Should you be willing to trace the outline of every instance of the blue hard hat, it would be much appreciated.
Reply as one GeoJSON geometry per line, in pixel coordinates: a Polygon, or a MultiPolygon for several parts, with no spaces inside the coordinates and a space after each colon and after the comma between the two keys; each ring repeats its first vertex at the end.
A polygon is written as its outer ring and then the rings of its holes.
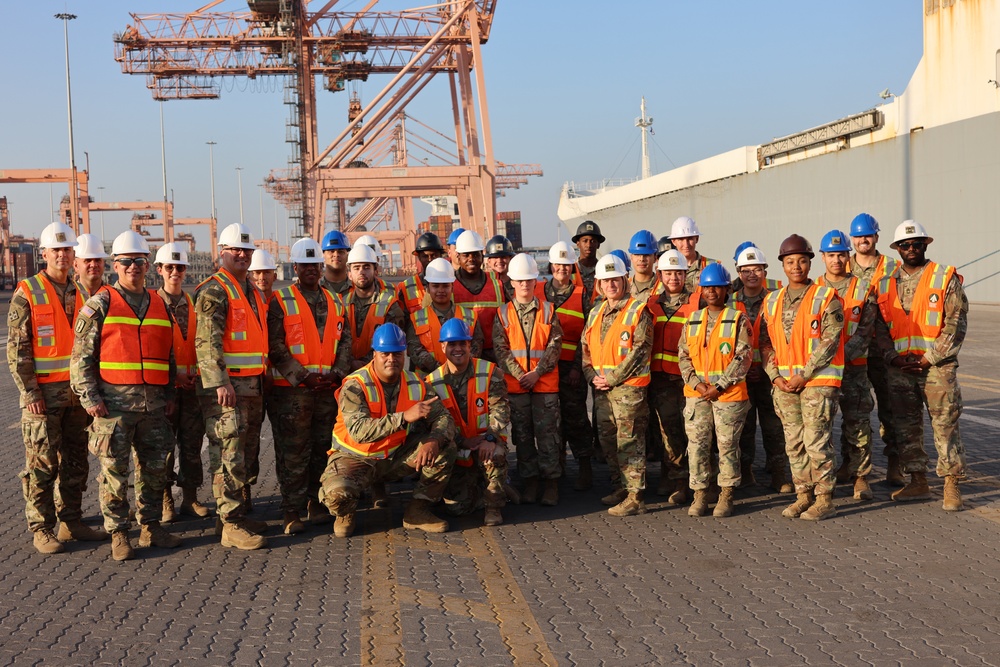
{"type": "Polygon", "coordinates": [[[467,230],[461,227],[456,227],[449,236],[447,241],[447,245],[455,245],[459,236],[467,230]]]}
{"type": "Polygon", "coordinates": [[[630,260],[628,256],[624,251],[619,249],[614,249],[616,250],[612,250],[610,254],[618,257],[622,260],[625,265],[627,271],[631,271],[631,264],[630,260]]]}
{"type": "Polygon", "coordinates": [[[875,218],[869,214],[865,213],[859,213],[852,221],[849,234],[853,237],[865,236],[878,234],[880,230],[879,225],[875,218]]]}
{"type": "Polygon", "coordinates": [[[820,252],[851,252],[851,246],[846,235],[842,231],[836,230],[832,230],[822,237],[820,248],[820,252]]]}
{"type": "Polygon", "coordinates": [[[731,279],[727,270],[719,263],[711,263],[702,270],[699,280],[699,285],[703,287],[712,286],[723,286],[727,287],[731,286],[731,279]]]}
{"type": "Polygon", "coordinates": [[[754,241],[744,241],[737,246],[734,255],[734,262],[738,261],[740,253],[746,248],[755,246],[754,241]]]}
{"type": "Polygon", "coordinates": [[[472,334],[469,326],[463,319],[457,318],[451,318],[442,325],[439,338],[439,342],[466,341],[472,341],[472,334]]]}
{"type": "Polygon", "coordinates": [[[323,237],[322,246],[322,251],[335,250],[350,250],[351,247],[345,234],[337,230],[332,230],[323,237]]]}
{"type": "Polygon", "coordinates": [[[658,242],[655,236],[649,230],[640,230],[631,237],[628,253],[638,255],[652,255],[656,254],[658,247],[658,242]]]}
{"type": "Polygon", "coordinates": [[[375,330],[372,341],[372,349],[379,352],[388,353],[402,352],[406,350],[406,338],[404,332],[396,324],[390,323],[386,323],[381,325],[375,330]]]}

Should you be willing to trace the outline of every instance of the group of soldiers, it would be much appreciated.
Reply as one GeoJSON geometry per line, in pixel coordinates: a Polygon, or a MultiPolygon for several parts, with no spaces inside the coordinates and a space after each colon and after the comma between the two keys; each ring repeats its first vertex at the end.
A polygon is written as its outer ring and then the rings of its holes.
{"type": "Polygon", "coordinates": [[[822,239],[823,276],[809,279],[814,252],[806,239],[792,234],[778,250],[788,286],[768,278],[764,251],[747,241],[735,251],[736,279],[719,263],[697,253],[700,231],[691,218],[679,218],[661,240],[645,229],[633,235],[628,250],[597,257],[604,238],[597,223],[584,222],[571,241],[551,246],[546,280],[531,255],[515,253],[508,239],[457,229],[444,244],[432,232],[419,236],[414,253],[421,271],[393,287],[380,277],[381,248],[370,235],[351,243],[340,231],[296,242],[290,252],[296,280],[275,291],[275,258],[255,247],[249,229],[235,222],[219,234],[220,269],[188,296],[182,289],[188,256],[180,243],[160,247],[153,262],[163,284],[155,293],[146,288],[150,248],[131,230],[115,238],[109,258],[101,240],[54,222],[40,236],[45,269],[17,285],[9,312],[8,362],[21,395],[26,462],[22,478],[28,524],[39,553],[59,553],[65,540],[111,541],[114,560],[135,558],[128,529],[139,522],[139,546],[178,547],[182,540],[163,527],[177,515],[211,516],[197,494],[203,480],[202,444],[206,435],[221,545],[250,550],[265,547],[267,523],[251,519],[253,487],[259,474],[260,432],[265,414],[271,423],[285,534],[330,522],[337,538],[353,534],[358,505],[367,494],[375,507],[387,506],[386,483],[410,477],[417,479],[402,520],[407,528],[443,533],[449,526],[432,508],[457,516],[482,510],[485,525],[499,525],[507,501],[557,505],[568,445],[578,466],[575,490],[591,489],[594,458],[606,462],[613,489],[602,500],[616,517],[644,513],[647,458],[661,461],[658,492],[675,505],[690,504],[691,516],[733,514],[735,488],[754,484],[755,423],[759,421],[773,490],[798,496],[782,515],[819,521],[835,514],[832,493],[837,481],[853,480],[855,499],[870,499],[873,390],[896,501],[929,498],[920,406],[930,411],[946,510],[960,510],[965,461],[958,428],[961,400],[955,372],[969,308],[957,273],[924,257],[931,239],[918,222],[899,225],[892,243],[900,261],[877,253],[878,222],[861,213],[847,235],[833,230],[822,239]],[[83,524],[81,506],[89,472],[86,446],[100,463],[99,496],[104,530],[83,524]],[[840,469],[831,436],[838,405],[843,413],[840,469]],[[520,488],[510,485],[508,442],[513,440],[520,488]],[[128,499],[130,461],[134,461],[134,507],[128,499]],[[102,281],[108,258],[116,281],[102,281]],[[175,483],[183,493],[178,509],[171,490],[175,483]]]}

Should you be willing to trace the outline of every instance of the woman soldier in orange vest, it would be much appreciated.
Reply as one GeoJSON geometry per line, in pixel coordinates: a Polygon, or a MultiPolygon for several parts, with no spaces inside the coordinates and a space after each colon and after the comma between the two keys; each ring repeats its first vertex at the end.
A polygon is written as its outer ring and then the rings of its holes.
{"type": "Polygon", "coordinates": [[[512,438],[517,451],[518,473],[524,483],[522,501],[530,503],[538,502],[539,476],[545,481],[540,504],[552,506],[558,504],[558,480],[562,473],[560,462],[561,436],[559,406],[559,376],[558,363],[561,353],[562,327],[552,304],[538,299],[534,294],[538,275],[537,265],[531,256],[521,253],[512,258],[508,270],[515,299],[498,309],[493,329],[493,346],[497,359],[497,365],[505,371],[512,413],[512,438]]]}
{"type": "Polygon", "coordinates": [[[688,317],[678,349],[680,371],[684,381],[685,408],[684,421],[689,443],[688,456],[691,488],[695,490],[695,499],[687,514],[694,517],[704,516],[708,508],[708,490],[712,469],[711,457],[713,441],[717,440],[719,456],[718,484],[721,490],[713,515],[717,517],[728,517],[733,513],[733,491],[740,483],[741,469],[740,465],[739,438],[749,406],[746,377],[752,361],[752,335],[749,322],[742,312],[726,305],[732,280],[723,266],[717,263],[708,265],[701,273],[699,285],[707,307],[693,313],[688,317]]]}
{"type": "Polygon", "coordinates": [[[816,285],[808,277],[814,252],[806,238],[793,234],[781,243],[779,255],[789,286],[768,294],[764,304],[764,319],[760,333],[760,348],[764,369],[774,385],[773,395],[775,408],[784,428],[786,449],[797,496],[796,501],[782,512],[784,517],[821,520],[837,514],[832,499],[835,483],[836,456],[832,443],[832,428],[838,402],[844,363],[842,332],[844,319],[841,302],[832,288],[816,285]]]}

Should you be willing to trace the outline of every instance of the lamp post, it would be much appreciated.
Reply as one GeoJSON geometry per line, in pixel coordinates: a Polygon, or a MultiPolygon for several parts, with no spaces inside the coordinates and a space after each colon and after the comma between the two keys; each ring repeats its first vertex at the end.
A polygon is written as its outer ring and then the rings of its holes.
{"type": "Polygon", "coordinates": [[[259,215],[260,219],[261,239],[265,238],[264,222],[263,205],[263,194],[264,188],[263,184],[258,184],[259,192],[259,215]]]}
{"type": "Polygon", "coordinates": [[[163,218],[164,238],[165,242],[173,242],[173,219],[168,220],[168,195],[167,176],[165,154],[165,142],[164,119],[163,109],[165,102],[161,99],[159,103],[160,126],[161,132],[161,164],[162,176],[163,198],[163,218]]]}
{"type": "Polygon", "coordinates": [[[209,146],[210,152],[210,172],[211,194],[211,217],[217,219],[216,201],[215,194],[214,169],[214,146],[217,145],[215,141],[208,141],[205,143],[209,146]]]}
{"type": "MultiPolygon", "coordinates": [[[[104,212],[102,209],[101,214],[101,235],[102,245],[105,238],[104,216],[104,212]]],[[[103,201],[103,190],[106,188],[103,186],[98,186],[97,189],[99,192],[99,201],[103,201]]]]}
{"type": "Polygon", "coordinates": [[[240,225],[244,224],[244,216],[243,197],[242,180],[241,173],[243,169],[242,167],[236,167],[238,175],[239,195],[240,225]]]}
{"type": "Polygon", "coordinates": [[[77,176],[76,172],[72,114],[69,53],[68,30],[68,22],[77,18],[76,14],[64,13],[56,13],[54,17],[63,21],[64,25],[65,60],[68,118],[68,128],[71,180],[69,184],[71,211],[72,219],[70,224],[74,230],[78,230],[79,218],[79,206],[77,176]]]}

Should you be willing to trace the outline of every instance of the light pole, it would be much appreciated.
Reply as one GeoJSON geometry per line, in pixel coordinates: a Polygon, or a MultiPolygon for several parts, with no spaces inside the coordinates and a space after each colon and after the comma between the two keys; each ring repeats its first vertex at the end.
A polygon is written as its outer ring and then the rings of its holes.
{"type": "Polygon", "coordinates": [[[259,192],[259,215],[260,217],[261,239],[265,238],[264,222],[263,205],[263,194],[264,188],[263,184],[258,184],[259,192]]]}
{"type": "Polygon", "coordinates": [[[173,242],[173,221],[168,219],[168,199],[167,176],[165,156],[165,145],[164,116],[163,111],[164,103],[161,99],[159,104],[160,118],[161,140],[161,161],[163,196],[163,223],[165,242],[173,242]]]}
{"type": "Polygon", "coordinates": [[[72,116],[69,49],[68,34],[68,21],[78,18],[75,14],[65,13],[55,13],[54,17],[63,21],[64,25],[65,59],[68,118],[68,126],[71,180],[69,184],[72,221],[71,225],[74,230],[78,229],[79,206],[77,177],[76,172],[72,116]]]}
{"type": "MultiPolygon", "coordinates": [[[[104,212],[102,209],[101,214],[101,235],[102,245],[105,238],[104,216],[104,212]]],[[[97,188],[99,192],[99,201],[103,201],[103,190],[106,188],[103,186],[98,186],[97,188]]]]}
{"type": "Polygon", "coordinates": [[[211,194],[211,217],[217,220],[217,215],[215,194],[214,171],[214,146],[217,145],[215,141],[209,141],[205,143],[209,145],[210,153],[210,172],[211,194]]]}
{"type": "Polygon", "coordinates": [[[242,167],[236,167],[238,175],[239,195],[240,225],[244,224],[244,218],[243,195],[242,182],[241,173],[243,169],[242,167]]]}

